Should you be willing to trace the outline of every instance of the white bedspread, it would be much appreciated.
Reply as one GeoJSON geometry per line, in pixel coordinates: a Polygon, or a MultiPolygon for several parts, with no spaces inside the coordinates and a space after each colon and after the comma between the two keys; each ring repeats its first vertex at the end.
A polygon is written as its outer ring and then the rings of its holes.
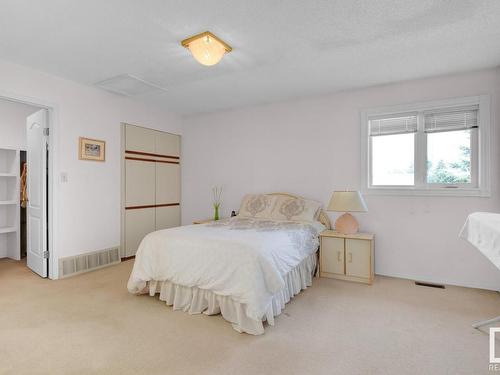
{"type": "Polygon", "coordinates": [[[262,319],[275,293],[284,288],[284,276],[305,258],[316,251],[319,245],[318,234],[325,227],[319,223],[312,224],[240,218],[237,217],[209,224],[185,226],[163,230],[151,233],[144,238],[137,252],[134,267],[128,283],[128,290],[132,293],[147,293],[146,283],[151,280],[162,281],[167,280],[176,284],[208,290],[220,295],[229,296],[235,301],[246,305],[246,313],[249,318],[257,320],[262,319]]]}
{"type": "Polygon", "coordinates": [[[470,214],[460,234],[461,237],[467,240],[485,255],[494,265],[500,269],[500,214],[492,213],[477,212],[477,213],[470,214]]]}

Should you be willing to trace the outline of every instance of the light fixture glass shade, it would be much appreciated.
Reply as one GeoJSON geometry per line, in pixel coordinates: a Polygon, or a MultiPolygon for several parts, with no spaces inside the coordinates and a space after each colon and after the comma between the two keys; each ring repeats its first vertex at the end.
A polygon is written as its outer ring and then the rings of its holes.
{"type": "Polygon", "coordinates": [[[361,194],[359,191],[334,191],[333,193],[327,209],[328,211],[345,212],[368,212],[367,207],[361,194]]]}
{"type": "Polygon", "coordinates": [[[226,46],[217,39],[208,34],[200,37],[200,38],[190,41],[187,47],[191,52],[194,58],[201,64],[207,66],[211,66],[217,64],[222,58],[226,52],[226,46]]]}

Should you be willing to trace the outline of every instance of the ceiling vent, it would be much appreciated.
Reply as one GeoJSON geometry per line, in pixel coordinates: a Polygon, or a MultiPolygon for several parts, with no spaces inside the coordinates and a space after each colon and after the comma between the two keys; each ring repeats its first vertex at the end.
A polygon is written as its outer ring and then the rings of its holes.
{"type": "Polygon", "coordinates": [[[155,91],[166,91],[165,89],[152,83],[139,78],[129,74],[122,74],[96,83],[95,85],[102,89],[116,94],[133,97],[147,94],[151,93],[155,91]]]}

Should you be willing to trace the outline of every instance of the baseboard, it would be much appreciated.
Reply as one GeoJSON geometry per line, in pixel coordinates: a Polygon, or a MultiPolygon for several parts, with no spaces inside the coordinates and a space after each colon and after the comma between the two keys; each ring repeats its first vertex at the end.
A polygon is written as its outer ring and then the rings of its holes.
{"type": "Polygon", "coordinates": [[[116,264],[120,263],[120,254],[119,247],[115,247],[106,249],[74,256],[62,258],[59,259],[59,278],[64,278],[88,272],[92,271],[116,264]]]}

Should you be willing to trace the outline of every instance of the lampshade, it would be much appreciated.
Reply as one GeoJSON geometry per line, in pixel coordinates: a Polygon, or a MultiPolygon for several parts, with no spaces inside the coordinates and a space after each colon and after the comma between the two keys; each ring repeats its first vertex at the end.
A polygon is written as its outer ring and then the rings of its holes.
{"type": "Polygon", "coordinates": [[[334,191],[333,193],[327,209],[328,211],[347,212],[368,212],[367,208],[363,198],[359,191],[334,191]]]}
{"type": "Polygon", "coordinates": [[[207,66],[211,66],[217,64],[222,58],[226,52],[230,52],[232,49],[229,45],[208,31],[189,38],[182,41],[181,45],[189,49],[195,59],[201,64],[207,66]]]}

